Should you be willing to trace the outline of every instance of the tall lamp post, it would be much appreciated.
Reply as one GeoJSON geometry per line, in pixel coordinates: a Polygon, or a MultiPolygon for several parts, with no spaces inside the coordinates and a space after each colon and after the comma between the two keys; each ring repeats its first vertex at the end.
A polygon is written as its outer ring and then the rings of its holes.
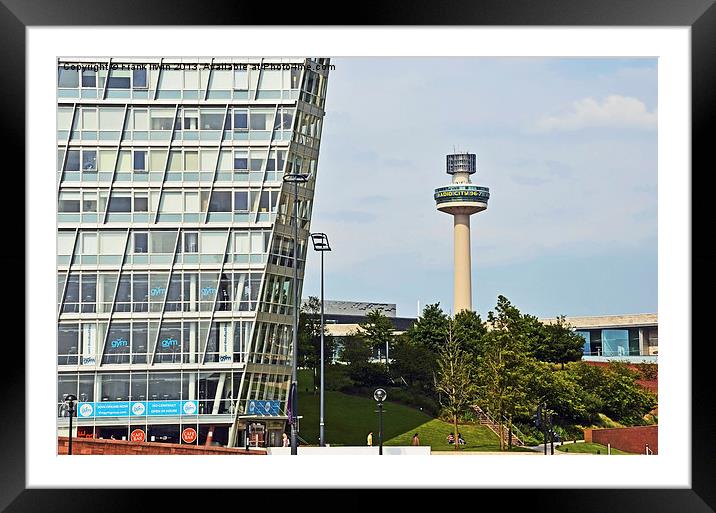
{"type": "Polygon", "coordinates": [[[320,252],[321,256],[321,293],[320,340],[320,408],[319,431],[319,446],[325,447],[325,429],[324,406],[324,252],[331,251],[328,239],[325,233],[313,233],[310,235],[313,244],[314,250],[320,252]]]}
{"type": "Polygon", "coordinates": [[[75,403],[77,399],[76,395],[70,394],[66,394],[63,399],[68,404],[69,420],[69,425],[68,448],[68,455],[72,455],[72,442],[73,438],[72,433],[72,423],[75,410],[75,403]]]}
{"type": "Polygon", "coordinates": [[[283,181],[287,183],[294,183],[294,189],[293,203],[294,209],[293,222],[294,226],[293,255],[293,271],[294,311],[292,345],[292,379],[289,402],[291,405],[290,417],[291,431],[291,455],[297,455],[298,442],[297,419],[297,364],[298,342],[299,303],[298,286],[298,257],[297,259],[298,248],[298,184],[307,182],[310,174],[292,173],[283,175],[283,181]]]}
{"type": "Polygon", "coordinates": [[[387,394],[383,388],[377,388],[374,393],[374,398],[378,404],[379,424],[379,455],[383,455],[383,403],[387,396],[387,394]]]}

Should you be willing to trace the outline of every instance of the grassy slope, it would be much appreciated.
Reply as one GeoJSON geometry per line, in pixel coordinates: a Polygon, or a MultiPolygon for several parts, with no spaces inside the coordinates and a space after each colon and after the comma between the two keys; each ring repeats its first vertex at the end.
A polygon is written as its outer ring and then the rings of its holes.
{"type": "MultiPolygon", "coordinates": [[[[374,434],[374,445],[378,443],[378,419],[376,404],[372,397],[357,397],[333,391],[327,391],[325,401],[326,440],[331,445],[365,445],[367,433],[372,430],[374,434]]],[[[413,434],[418,431],[422,445],[431,445],[433,450],[454,450],[453,446],[447,444],[446,437],[453,427],[420,411],[397,403],[387,402],[384,411],[385,445],[411,445],[413,434]]],[[[301,437],[311,444],[318,444],[319,416],[319,395],[306,391],[306,383],[312,383],[312,377],[304,371],[299,376],[299,400],[298,409],[301,416],[300,433],[301,437]]],[[[459,429],[467,443],[460,449],[476,451],[491,451],[500,449],[497,436],[484,426],[476,425],[459,427],[459,429]]]]}

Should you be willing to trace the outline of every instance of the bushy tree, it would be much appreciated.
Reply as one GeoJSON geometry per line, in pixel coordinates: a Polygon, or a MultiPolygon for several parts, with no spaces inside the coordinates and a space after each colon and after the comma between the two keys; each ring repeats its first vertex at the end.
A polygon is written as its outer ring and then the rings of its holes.
{"type": "Polygon", "coordinates": [[[563,369],[565,363],[573,361],[578,361],[582,358],[584,343],[584,339],[572,330],[572,326],[566,322],[565,316],[558,316],[555,322],[542,325],[540,333],[531,340],[531,349],[535,357],[539,360],[547,362],[560,363],[563,369]]]}
{"type": "Polygon", "coordinates": [[[391,352],[391,374],[399,380],[404,381],[406,385],[428,395],[433,395],[434,381],[434,374],[436,355],[424,346],[413,343],[407,335],[403,334],[396,337],[393,348],[391,352]]]}
{"type": "MultiPolygon", "coordinates": [[[[366,316],[366,321],[359,324],[361,330],[361,335],[365,341],[372,350],[379,348],[381,353],[385,355],[392,344],[393,333],[394,329],[392,324],[386,315],[380,309],[376,309],[369,312],[366,316]]],[[[388,365],[388,356],[386,356],[385,364],[388,365]]]]}
{"type": "Polygon", "coordinates": [[[639,373],[628,368],[626,364],[619,362],[611,362],[605,367],[590,365],[584,362],[579,362],[568,367],[579,388],[598,397],[601,403],[600,411],[612,419],[627,425],[636,425],[643,424],[643,417],[657,405],[656,396],[644,389],[636,382],[639,377],[639,373]]]}
{"type": "Polygon", "coordinates": [[[453,335],[462,348],[472,356],[479,356],[482,352],[482,344],[483,338],[487,332],[487,328],[485,324],[477,313],[471,310],[463,310],[454,315],[453,335]]]}
{"type": "Polygon", "coordinates": [[[372,355],[372,350],[363,337],[359,334],[354,332],[345,337],[343,343],[343,348],[341,356],[341,360],[349,365],[361,364],[368,363],[372,355]]]}
{"type": "Polygon", "coordinates": [[[426,305],[419,319],[406,332],[408,337],[414,344],[422,346],[437,354],[439,350],[445,342],[447,334],[448,322],[448,317],[439,306],[439,303],[426,305]]]}

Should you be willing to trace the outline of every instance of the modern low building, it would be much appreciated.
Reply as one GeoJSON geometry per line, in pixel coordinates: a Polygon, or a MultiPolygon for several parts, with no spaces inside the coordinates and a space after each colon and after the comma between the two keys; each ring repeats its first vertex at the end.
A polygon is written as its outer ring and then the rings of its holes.
{"type": "MultiPolygon", "coordinates": [[[[657,313],[651,314],[641,314],[570,317],[566,319],[585,340],[583,361],[608,361],[616,359],[633,363],[646,362],[656,362],[658,353],[658,318],[657,313]]],[[[544,322],[553,322],[555,319],[540,319],[544,322]]]]}
{"type": "Polygon", "coordinates": [[[293,286],[301,290],[321,136],[329,61],[322,58],[64,58],[57,60],[57,153],[58,433],[67,433],[68,420],[63,395],[74,394],[79,399],[76,436],[205,444],[242,445],[250,424],[254,438],[267,438],[270,445],[278,445],[285,424],[292,355],[293,286]],[[294,184],[283,183],[284,174],[310,174],[308,182],[298,185],[298,244],[293,239],[294,184]],[[293,254],[297,249],[299,282],[293,283],[293,254]]]}

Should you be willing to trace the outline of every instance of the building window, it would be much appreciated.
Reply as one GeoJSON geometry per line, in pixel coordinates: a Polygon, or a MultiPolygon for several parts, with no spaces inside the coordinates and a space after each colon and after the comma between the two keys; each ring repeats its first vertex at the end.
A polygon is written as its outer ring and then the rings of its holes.
{"type": "Polygon", "coordinates": [[[152,109],[150,115],[150,124],[151,130],[171,130],[174,124],[174,109],[152,109]]]}
{"type": "Polygon", "coordinates": [[[234,171],[240,171],[244,172],[248,171],[248,155],[246,151],[236,151],[234,154],[234,171]]]}
{"type": "Polygon", "coordinates": [[[144,232],[136,232],[133,234],[134,238],[134,254],[147,253],[148,251],[148,233],[144,232]]]}
{"type": "Polygon", "coordinates": [[[131,212],[131,196],[127,195],[112,195],[110,198],[108,212],[113,213],[127,213],[131,212]]]}
{"type": "Polygon", "coordinates": [[[231,199],[231,192],[227,191],[214,191],[212,194],[209,206],[209,212],[232,212],[231,199]]]}
{"type": "Polygon", "coordinates": [[[148,89],[147,77],[147,73],[146,69],[140,69],[138,70],[133,70],[133,76],[132,74],[133,84],[133,89],[148,89]]]}
{"type": "Polygon", "coordinates": [[[234,191],[234,212],[249,212],[248,205],[248,191],[234,191]]]}
{"type": "Polygon", "coordinates": [[[80,150],[68,150],[67,153],[65,165],[65,171],[80,171],[80,150]]]}
{"type": "Polygon", "coordinates": [[[234,110],[233,122],[233,126],[234,130],[248,130],[248,111],[244,109],[240,110],[234,110]]]}
{"type": "Polygon", "coordinates": [[[83,150],[82,155],[82,167],[83,171],[97,171],[97,152],[94,150],[83,150]]]}
{"type": "Polygon", "coordinates": [[[133,171],[146,171],[146,156],[147,152],[144,150],[134,150],[133,167],[133,171]]]}
{"type": "Polygon", "coordinates": [[[83,193],[82,200],[82,208],[83,212],[96,213],[97,211],[97,192],[89,192],[87,193],[83,193]]]}
{"type": "Polygon", "coordinates": [[[134,199],[134,212],[148,212],[148,196],[144,193],[136,193],[134,199]]]}
{"type": "Polygon", "coordinates": [[[129,72],[122,70],[111,70],[107,85],[109,89],[130,89],[130,79],[129,72]]]}
{"type": "Polygon", "coordinates": [[[152,232],[151,241],[151,252],[157,254],[161,253],[168,254],[174,253],[176,240],[176,232],[152,232]]]}
{"type": "Polygon", "coordinates": [[[216,113],[204,113],[202,112],[200,116],[201,120],[201,128],[204,130],[221,130],[224,123],[224,114],[216,113]]]}
{"type": "Polygon", "coordinates": [[[198,253],[198,232],[186,232],[183,234],[184,238],[184,242],[183,249],[184,253],[198,253]]]}
{"type": "Polygon", "coordinates": [[[251,113],[250,126],[251,130],[266,130],[267,128],[268,115],[265,113],[261,113],[253,112],[251,113]]]}
{"type": "Polygon", "coordinates": [[[80,196],[78,192],[62,192],[59,194],[59,198],[58,211],[61,213],[80,213],[80,196]]]}
{"type": "Polygon", "coordinates": [[[184,123],[183,128],[186,130],[196,130],[199,128],[199,124],[198,111],[194,110],[188,110],[184,112],[184,123]]]}
{"type": "Polygon", "coordinates": [[[78,87],[79,83],[79,76],[77,70],[68,69],[64,69],[61,66],[58,70],[58,87],[62,87],[71,88],[78,87]]]}
{"type": "Polygon", "coordinates": [[[92,88],[96,87],[96,72],[93,70],[82,70],[82,87],[88,87],[92,88]]]}

